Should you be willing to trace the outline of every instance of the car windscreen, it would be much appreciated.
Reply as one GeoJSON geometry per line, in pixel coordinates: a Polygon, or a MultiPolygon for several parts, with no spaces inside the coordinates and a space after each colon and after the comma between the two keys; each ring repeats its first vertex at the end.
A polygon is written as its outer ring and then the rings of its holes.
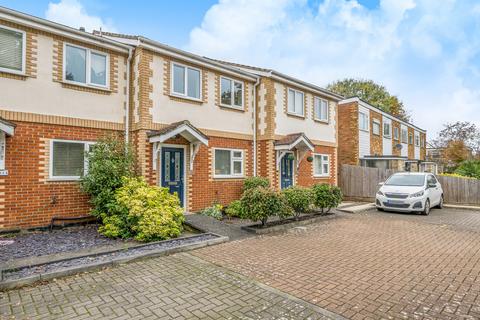
{"type": "Polygon", "coordinates": [[[386,181],[385,185],[398,186],[424,186],[425,176],[421,175],[393,175],[386,181]]]}

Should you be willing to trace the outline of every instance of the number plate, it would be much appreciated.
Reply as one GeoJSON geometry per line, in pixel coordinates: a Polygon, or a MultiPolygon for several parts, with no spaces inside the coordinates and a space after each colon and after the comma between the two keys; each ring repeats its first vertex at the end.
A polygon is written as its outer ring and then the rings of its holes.
{"type": "Polygon", "coordinates": [[[392,204],[404,204],[404,201],[398,200],[387,200],[387,203],[392,204]]]}

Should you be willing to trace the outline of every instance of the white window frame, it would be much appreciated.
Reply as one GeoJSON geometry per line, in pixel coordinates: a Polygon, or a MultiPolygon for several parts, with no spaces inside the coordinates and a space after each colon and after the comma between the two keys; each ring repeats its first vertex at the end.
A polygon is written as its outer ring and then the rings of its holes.
{"type": "Polygon", "coordinates": [[[3,29],[12,31],[22,33],[22,70],[17,70],[6,68],[0,67],[0,72],[2,72],[21,75],[25,75],[26,71],[26,32],[22,30],[17,29],[8,27],[0,24],[0,28],[3,29]]]}
{"type": "Polygon", "coordinates": [[[63,82],[75,85],[105,89],[108,89],[110,86],[110,54],[100,51],[84,47],[69,43],[64,43],[63,48],[63,82]],[[86,83],[82,82],[70,80],[66,80],[66,67],[67,55],[66,51],[67,47],[68,46],[84,50],[86,50],[86,83]],[[93,53],[98,55],[102,55],[106,57],[106,85],[96,84],[91,82],[91,54],[93,53]]]}
{"type": "Polygon", "coordinates": [[[400,128],[398,127],[393,127],[393,139],[397,141],[400,141],[400,128]]]}
{"type": "Polygon", "coordinates": [[[0,132],[0,170],[5,170],[6,149],[7,145],[7,139],[6,141],[7,136],[5,132],[1,131],[0,132]]]}
{"type": "Polygon", "coordinates": [[[401,129],[401,143],[406,144],[408,144],[408,129],[401,129]],[[405,135],[404,134],[405,132],[405,135]],[[404,138],[405,137],[405,140],[404,138]]]}
{"type": "Polygon", "coordinates": [[[379,120],[375,119],[373,119],[372,124],[372,134],[380,136],[381,134],[382,129],[381,122],[379,120]],[[376,132],[375,128],[377,124],[378,126],[378,132],[376,132]]]}
{"type": "Polygon", "coordinates": [[[410,145],[414,145],[414,136],[413,134],[409,132],[408,135],[408,144],[410,145]]]}
{"type": "Polygon", "coordinates": [[[414,138],[414,142],[416,147],[420,147],[421,145],[420,138],[420,134],[416,133],[415,132],[414,138]]]}
{"type": "Polygon", "coordinates": [[[330,111],[329,101],[325,99],[318,97],[314,97],[314,106],[313,104],[314,112],[314,120],[321,121],[319,122],[329,123],[330,111]],[[319,117],[319,114],[318,116],[316,110],[316,106],[317,100],[320,105],[320,107],[319,111],[321,112],[322,101],[325,102],[326,102],[327,108],[326,113],[326,117],[324,118],[319,117]]]}
{"type": "Polygon", "coordinates": [[[313,155],[314,159],[313,164],[313,176],[316,177],[330,177],[330,164],[331,166],[330,160],[330,156],[331,155],[327,154],[314,153],[313,155]],[[320,174],[316,173],[315,172],[317,157],[320,157],[321,165],[320,167],[322,172],[320,174]],[[328,169],[328,171],[323,173],[324,157],[327,157],[328,169]]]}
{"type": "Polygon", "coordinates": [[[305,93],[302,91],[291,88],[287,88],[287,113],[291,115],[302,117],[306,116],[305,115],[305,93]],[[302,94],[302,104],[301,113],[297,113],[294,111],[291,111],[290,104],[289,106],[290,101],[289,97],[290,91],[293,91],[294,93],[294,104],[293,109],[295,110],[295,100],[296,102],[295,95],[298,93],[302,94]]]}
{"type": "Polygon", "coordinates": [[[391,123],[387,122],[383,122],[383,136],[386,138],[391,138],[392,136],[392,128],[391,130],[392,126],[391,123]],[[388,134],[385,134],[385,130],[387,126],[388,128],[388,134]]]}
{"type": "Polygon", "coordinates": [[[243,178],[244,176],[245,158],[245,154],[244,150],[240,149],[220,148],[212,148],[213,156],[213,174],[214,178],[243,178]],[[222,174],[216,174],[215,171],[216,158],[215,155],[217,150],[230,151],[230,163],[231,173],[226,175],[222,174]],[[239,174],[235,174],[234,171],[234,162],[239,162],[237,161],[241,161],[241,173],[239,174]],[[235,157],[233,156],[234,152],[241,152],[241,157],[235,157]]]}
{"type": "Polygon", "coordinates": [[[176,62],[171,62],[170,72],[171,76],[170,83],[170,94],[173,96],[180,97],[186,99],[197,101],[202,101],[202,94],[203,96],[202,87],[203,77],[202,70],[198,68],[183,64],[176,62]],[[200,79],[199,84],[199,98],[191,97],[187,95],[188,91],[188,69],[199,71],[199,75],[200,79]],[[184,84],[185,92],[183,93],[179,93],[174,91],[174,67],[175,65],[184,68],[184,84]]]}
{"type": "Polygon", "coordinates": [[[223,76],[221,76],[220,79],[219,90],[220,88],[220,105],[224,107],[240,110],[244,110],[244,102],[245,84],[243,81],[239,81],[234,79],[223,76]],[[230,88],[232,93],[231,98],[231,103],[230,105],[222,103],[221,95],[222,89],[222,79],[228,80],[232,82],[230,88]],[[241,84],[242,86],[242,91],[241,89],[242,95],[242,103],[243,104],[239,105],[234,104],[234,95],[235,83],[241,84]]]}
{"type": "MultiPolygon", "coordinates": [[[[82,176],[53,176],[53,153],[54,151],[53,146],[55,142],[71,143],[84,144],[84,152],[88,152],[91,145],[95,145],[97,142],[87,141],[72,140],[54,139],[50,139],[49,162],[49,180],[62,181],[74,181],[79,180],[82,176]]],[[[84,159],[84,175],[88,174],[88,160],[86,156],[84,159]]]]}
{"type": "Polygon", "coordinates": [[[358,119],[359,130],[363,131],[368,132],[370,131],[370,127],[369,123],[370,123],[369,115],[365,112],[359,111],[359,121],[358,119]],[[366,128],[362,128],[360,125],[360,115],[364,115],[365,116],[365,120],[366,128]]]}

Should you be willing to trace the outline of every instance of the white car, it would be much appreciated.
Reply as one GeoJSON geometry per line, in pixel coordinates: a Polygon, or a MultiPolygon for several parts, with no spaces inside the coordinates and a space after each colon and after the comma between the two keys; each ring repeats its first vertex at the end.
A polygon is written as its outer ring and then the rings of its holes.
{"type": "Polygon", "coordinates": [[[426,215],[430,214],[430,209],[433,207],[443,208],[444,199],[442,187],[434,175],[430,173],[419,173],[404,172],[394,174],[383,183],[376,195],[376,208],[381,211],[387,210],[403,212],[420,212],[426,215]]]}

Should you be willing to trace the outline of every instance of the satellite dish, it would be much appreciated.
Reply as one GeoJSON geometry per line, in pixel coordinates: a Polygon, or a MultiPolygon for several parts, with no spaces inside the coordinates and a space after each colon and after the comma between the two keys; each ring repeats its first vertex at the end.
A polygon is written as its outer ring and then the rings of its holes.
{"type": "Polygon", "coordinates": [[[403,147],[403,145],[399,143],[400,144],[396,144],[395,147],[396,149],[401,150],[403,147]]]}

